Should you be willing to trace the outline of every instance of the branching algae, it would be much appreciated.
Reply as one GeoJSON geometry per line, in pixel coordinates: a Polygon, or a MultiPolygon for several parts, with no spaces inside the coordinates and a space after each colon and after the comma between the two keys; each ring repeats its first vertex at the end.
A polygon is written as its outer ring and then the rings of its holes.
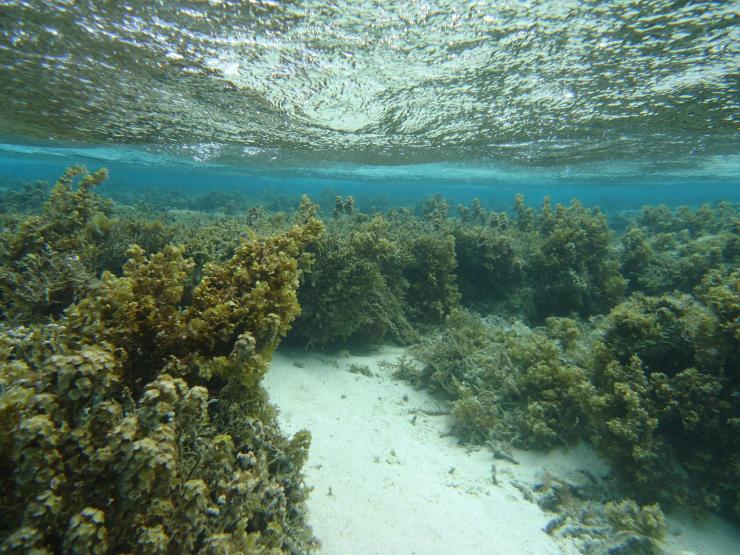
{"type": "MultiPolygon", "coordinates": [[[[260,382],[274,349],[299,311],[296,295],[301,270],[309,263],[303,250],[322,233],[322,223],[311,217],[285,232],[265,239],[243,240],[230,260],[206,265],[200,280],[189,292],[184,285],[194,265],[173,245],[147,257],[140,247],[132,246],[121,277],[108,273],[55,323],[0,328],[0,552],[13,553],[302,553],[316,544],[304,520],[306,491],[300,474],[310,440],[309,432],[300,432],[288,441],[281,433],[260,382]]],[[[69,221],[69,229],[77,229],[80,206],[58,203],[52,210],[59,228],[33,220],[34,233],[41,233],[58,248],[66,248],[62,223],[69,221]]]]}

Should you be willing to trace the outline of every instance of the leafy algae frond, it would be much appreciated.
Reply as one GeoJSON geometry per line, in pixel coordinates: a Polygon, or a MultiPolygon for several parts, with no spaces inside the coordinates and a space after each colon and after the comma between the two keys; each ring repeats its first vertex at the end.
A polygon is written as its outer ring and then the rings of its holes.
{"type": "Polygon", "coordinates": [[[259,382],[275,348],[299,310],[296,295],[300,274],[308,261],[301,253],[322,233],[323,225],[312,217],[284,233],[262,240],[244,240],[230,261],[209,265],[189,296],[184,294],[193,265],[177,246],[148,256],[134,245],[121,277],[109,273],[54,324],[0,328],[0,462],[1,552],[178,553],[302,553],[316,543],[305,523],[303,503],[307,493],[300,472],[311,437],[302,431],[289,441],[278,430],[273,411],[259,382]]]}

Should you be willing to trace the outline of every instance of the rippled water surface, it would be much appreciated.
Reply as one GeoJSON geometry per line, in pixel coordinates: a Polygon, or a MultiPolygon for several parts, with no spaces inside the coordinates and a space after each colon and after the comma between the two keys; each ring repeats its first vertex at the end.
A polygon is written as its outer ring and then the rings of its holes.
{"type": "Polygon", "coordinates": [[[632,173],[691,170],[700,174],[737,175],[740,56],[740,2],[642,1],[611,0],[346,2],[208,1],[98,1],[0,0],[0,131],[7,144],[43,144],[49,146],[125,145],[136,150],[203,162],[256,164],[278,159],[306,165],[317,160],[380,164],[444,162],[496,163],[501,167],[532,166],[556,168],[630,161],[632,173]]]}

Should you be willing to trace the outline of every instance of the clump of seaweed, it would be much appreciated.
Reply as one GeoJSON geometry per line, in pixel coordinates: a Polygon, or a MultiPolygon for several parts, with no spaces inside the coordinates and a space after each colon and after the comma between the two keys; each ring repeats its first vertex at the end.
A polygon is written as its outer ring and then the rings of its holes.
{"type": "Polygon", "coordinates": [[[423,340],[415,350],[415,356],[425,365],[417,382],[452,399],[452,429],[462,440],[476,443],[502,442],[525,448],[550,448],[567,444],[577,439],[581,430],[575,394],[579,385],[585,380],[585,372],[570,359],[559,343],[539,330],[532,330],[522,324],[486,323],[473,313],[455,310],[447,319],[442,334],[423,340]]]}
{"type": "Polygon", "coordinates": [[[28,216],[3,233],[0,242],[0,303],[5,317],[25,322],[37,321],[60,314],[69,305],[83,296],[95,274],[100,248],[105,235],[105,223],[110,212],[110,204],[92,191],[107,178],[107,171],[102,169],[90,174],[83,166],[73,166],[65,172],[52,189],[41,214],[28,216]]]}
{"type": "Polygon", "coordinates": [[[622,298],[625,283],[619,271],[619,261],[613,245],[613,234],[607,224],[605,215],[597,209],[587,209],[575,200],[567,207],[559,204],[553,207],[549,197],[545,197],[539,212],[525,204],[523,195],[516,195],[513,219],[504,213],[488,212],[474,201],[471,207],[459,207],[459,221],[449,224],[455,237],[460,282],[465,301],[471,305],[524,318],[535,323],[542,323],[548,316],[592,315],[606,312],[622,298]]]}
{"type": "Polygon", "coordinates": [[[303,312],[293,328],[292,336],[311,345],[323,346],[360,337],[366,341],[379,341],[387,337],[403,341],[408,339],[412,332],[401,303],[403,287],[398,271],[402,263],[402,254],[397,241],[393,238],[387,221],[379,216],[369,219],[363,216],[346,216],[330,222],[328,230],[312,249],[316,262],[299,290],[299,296],[303,312]]]}
{"type": "Polygon", "coordinates": [[[7,213],[18,213],[25,214],[37,212],[47,198],[51,187],[47,181],[38,180],[33,182],[24,182],[18,186],[2,192],[0,195],[0,212],[7,213]]]}
{"type": "Polygon", "coordinates": [[[520,314],[523,307],[519,292],[525,284],[526,262],[531,242],[520,240],[520,232],[514,227],[508,215],[504,213],[488,212],[480,206],[480,201],[473,201],[471,207],[460,206],[458,210],[460,215],[457,222],[451,223],[451,232],[455,239],[458,280],[463,301],[466,306],[479,306],[484,308],[520,314]]]}
{"type": "Polygon", "coordinates": [[[644,207],[640,216],[631,224],[622,237],[621,271],[629,283],[629,290],[642,292],[651,295],[658,295],[676,290],[689,293],[711,272],[727,265],[736,266],[740,260],[740,220],[734,207],[728,203],[720,203],[713,207],[705,205],[694,210],[683,206],[673,211],[664,206],[644,207]]]}
{"type": "Polygon", "coordinates": [[[174,241],[175,233],[172,225],[167,225],[159,215],[144,216],[131,209],[114,206],[112,218],[98,219],[91,224],[91,232],[103,239],[97,259],[96,269],[96,277],[106,270],[120,275],[124,264],[128,259],[127,250],[133,245],[138,245],[147,254],[151,254],[161,251],[166,246],[174,241]]]}
{"type": "MultiPolygon", "coordinates": [[[[709,309],[688,295],[677,294],[654,297],[634,295],[613,310],[605,322],[602,340],[595,343],[590,364],[592,371],[591,383],[584,384],[580,397],[589,425],[591,439],[614,465],[615,471],[630,484],[638,501],[673,503],[710,509],[737,510],[739,497],[740,442],[736,427],[738,376],[736,349],[730,349],[720,319],[721,309],[709,309]]],[[[720,306],[738,305],[740,291],[721,297],[720,306]]]]}
{"type": "Polygon", "coordinates": [[[76,552],[209,553],[303,553],[315,544],[304,520],[306,491],[300,474],[310,440],[308,432],[298,432],[291,440],[282,436],[260,381],[275,348],[299,310],[296,294],[301,272],[310,261],[304,254],[306,246],[320,235],[323,224],[311,217],[285,232],[262,240],[244,240],[227,262],[207,264],[192,291],[185,290],[194,263],[184,257],[182,249],[171,246],[150,256],[134,245],[121,277],[109,273],[56,323],[21,327],[0,326],[0,508],[0,551],[17,553],[76,552]]]}
{"type": "Polygon", "coordinates": [[[619,271],[619,260],[611,247],[612,233],[607,224],[606,217],[598,208],[588,209],[575,200],[567,207],[559,204],[552,208],[550,201],[546,196],[539,214],[533,214],[522,208],[517,208],[518,223],[525,231],[536,232],[536,248],[532,258],[530,272],[534,290],[534,302],[536,313],[542,319],[548,316],[566,316],[574,313],[585,316],[606,312],[622,298],[625,283],[619,271]]]}
{"type": "Polygon", "coordinates": [[[357,212],[332,220],[325,235],[311,248],[317,260],[299,292],[303,313],[294,326],[293,337],[311,344],[323,346],[331,343],[352,340],[379,341],[386,337],[406,344],[416,336],[411,324],[440,322],[459,301],[455,272],[454,237],[432,232],[430,226],[415,219],[406,211],[370,217],[357,212]]]}
{"type": "Polygon", "coordinates": [[[420,233],[404,244],[405,262],[403,269],[403,276],[408,285],[405,292],[405,301],[409,318],[413,321],[423,323],[440,323],[452,309],[458,306],[460,297],[456,281],[455,238],[451,235],[442,235],[427,233],[420,233]]]}
{"type": "Polygon", "coordinates": [[[737,390],[737,321],[740,293],[736,273],[710,276],[698,292],[710,306],[689,295],[650,297],[636,294],[618,306],[592,329],[569,318],[548,318],[545,328],[531,329],[521,323],[487,322],[470,313],[453,311],[439,335],[425,338],[413,353],[425,365],[421,371],[406,363],[398,365],[398,376],[442,394],[452,402],[452,431],[464,441],[485,444],[510,444],[518,447],[550,449],[588,437],[607,458],[625,486],[623,491],[643,505],[657,503],[732,511],[738,506],[738,436],[736,432],[737,390]]]}

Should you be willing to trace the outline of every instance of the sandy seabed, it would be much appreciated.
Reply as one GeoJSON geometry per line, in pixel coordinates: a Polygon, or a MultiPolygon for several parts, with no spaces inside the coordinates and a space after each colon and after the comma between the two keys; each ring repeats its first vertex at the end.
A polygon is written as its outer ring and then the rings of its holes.
{"type": "MultiPolygon", "coordinates": [[[[327,555],[430,555],[457,554],[523,555],[576,554],[580,552],[570,540],[550,536],[542,529],[555,515],[544,513],[536,504],[523,499],[523,491],[548,473],[575,483],[584,479],[583,469],[598,477],[609,473],[609,468],[588,445],[545,453],[515,450],[516,463],[494,458],[490,450],[462,447],[449,433],[449,419],[444,402],[391,377],[392,372],[378,363],[395,361],[405,350],[387,346],[367,355],[331,355],[290,350],[278,351],[263,383],[280,412],[279,421],[285,433],[292,434],[301,429],[310,429],[313,439],[305,470],[307,484],[313,489],[308,501],[309,521],[321,543],[319,553],[327,555]],[[350,365],[368,366],[372,376],[349,372],[350,365]]],[[[669,515],[665,553],[680,555],[734,555],[740,552],[740,536],[736,528],[714,516],[697,521],[686,515],[669,515]]]]}

